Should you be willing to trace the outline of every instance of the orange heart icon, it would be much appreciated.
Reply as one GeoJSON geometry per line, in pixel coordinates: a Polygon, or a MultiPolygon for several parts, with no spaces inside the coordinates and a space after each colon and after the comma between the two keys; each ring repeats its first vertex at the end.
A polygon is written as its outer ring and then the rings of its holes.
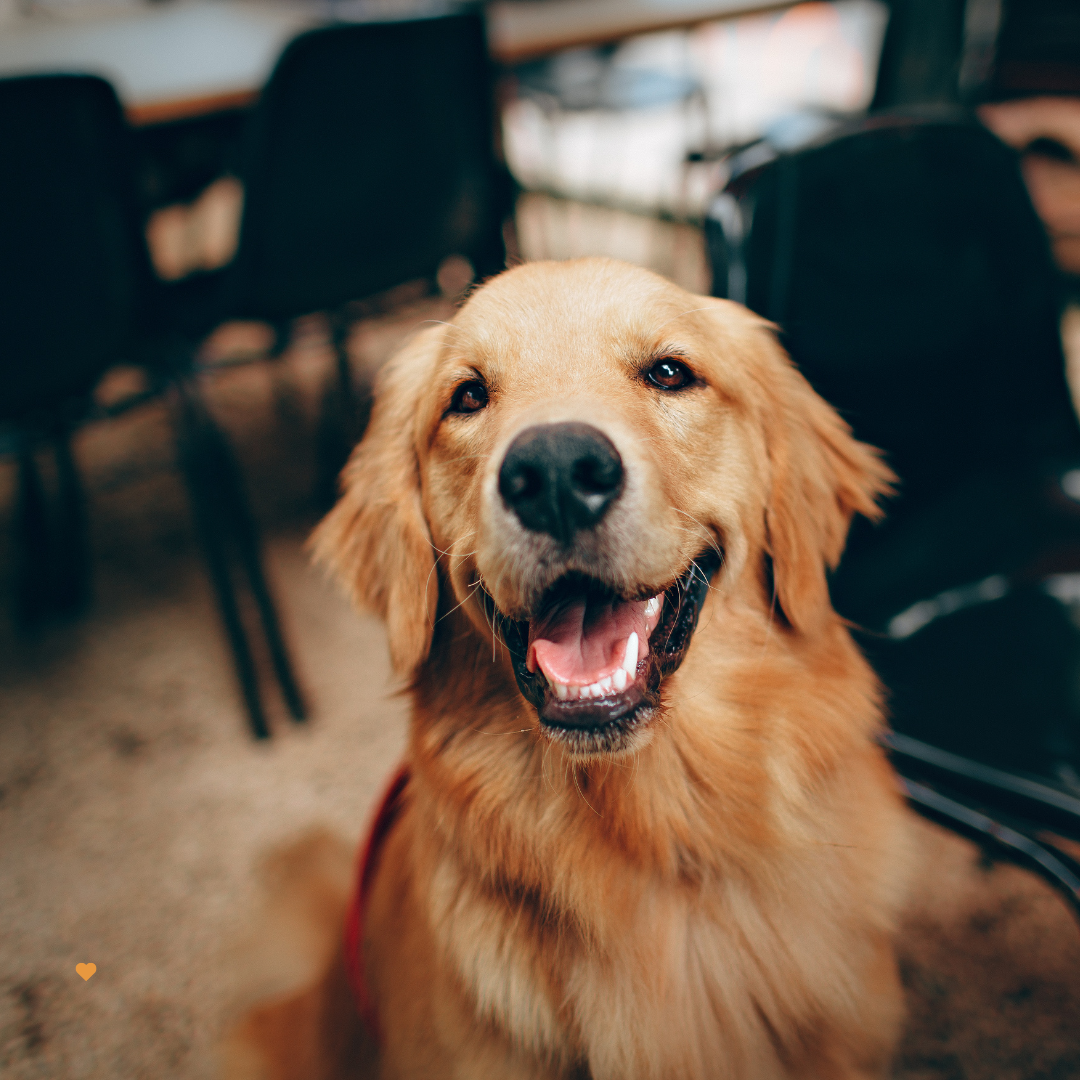
{"type": "Polygon", "coordinates": [[[95,963],[78,963],[75,968],[76,972],[85,980],[89,980],[95,973],[97,969],[95,963]]]}

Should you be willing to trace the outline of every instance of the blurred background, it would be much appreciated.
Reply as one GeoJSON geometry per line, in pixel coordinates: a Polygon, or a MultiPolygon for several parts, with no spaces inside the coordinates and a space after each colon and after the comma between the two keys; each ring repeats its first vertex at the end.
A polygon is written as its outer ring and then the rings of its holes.
{"type": "MultiPolygon", "coordinates": [[[[349,606],[307,561],[305,536],[334,499],[337,472],[364,429],[377,368],[424,321],[450,318],[471,285],[516,262],[604,254],[642,264],[696,292],[737,299],[774,321],[795,362],[864,439],[882,448],[901,478],[884,525],[857,524],[831,588],[887,686],[893,755],[915,808],[978,842],[981,859],[1021,861],[1043,877],[941,878],[933,933],[912,936],[905,973],[913,1019],[897,1076],[1080,1076],[1078,945],[1061,901],[1080,904],[1080,216],[1080,6],[1073,0],[534,0],[0,0],[0,909],[0,1073],[14,1077],[213,1076],[221,1026],[242,1001],[279,988],[281,978],[229,952],[258,922],[269,851],[303,837],[334,866],[336,836],[353,844],[404,743],[405,709],[390,678],[381,627],[349,606]],[[1010,928],[997,953],[963,944],[977,908],[1010,928]],[[1026,987],[1022,1017],[993,1004],[1026,987]],[[99,966],[86,985],[70,971],[82,960],[99,966]]],[[[974,847],[941,851],[974,867],[974,847]]]]}

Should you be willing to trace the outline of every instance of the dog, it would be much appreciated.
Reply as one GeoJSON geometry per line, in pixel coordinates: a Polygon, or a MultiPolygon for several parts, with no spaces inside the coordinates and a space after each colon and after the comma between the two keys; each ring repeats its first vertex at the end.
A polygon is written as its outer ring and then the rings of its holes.
{"type": "MultiPolygon", "coordinates": [[[[370,1009],[366,1035],[336,1043],[341,1075],[418,1078],[847,1080],[886,1077],[904,1017],[893,939],[909,871],[908,815],[877,737],[884,728],[880,686],[830,602],[826,572],[839,561],[853,514],[876,518],[894,477],[877,452],[862,444],[789,362],[771,325],[733,302],[693,295],[643,268],[595,258],[516,266],[476,289],[451,321],[425,328],[380,372],[369,429],[343,473],[343,495],[314,535],[315,555],[344,581],[356,602],[385,619],[393,665],[413,704],[407,766],[366,863],[361,931],[344,959],[370,1009]]],[[[355,1015],[339,965],[319,999],[355,1015]]]]}

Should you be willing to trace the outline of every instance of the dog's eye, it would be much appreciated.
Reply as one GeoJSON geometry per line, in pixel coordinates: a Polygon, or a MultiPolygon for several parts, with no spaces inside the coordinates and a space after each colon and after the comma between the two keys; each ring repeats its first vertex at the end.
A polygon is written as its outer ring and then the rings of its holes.
{"type": "Polygon", "coordinates": [[[488,402],[488,392],[480,381],[469,381],[458,386],[453,395],[448,412],[466,414],[475,412],[485,407],[488,402]]]}
{"type": "Polygon", "coordinates": [[[690,385],[694,380],[692,373],[684,364],[677,360],[669,357],[665,357],[655,362],[646,373],[647,380],[656,386],[666,390],[678,390],[690,385]]]}

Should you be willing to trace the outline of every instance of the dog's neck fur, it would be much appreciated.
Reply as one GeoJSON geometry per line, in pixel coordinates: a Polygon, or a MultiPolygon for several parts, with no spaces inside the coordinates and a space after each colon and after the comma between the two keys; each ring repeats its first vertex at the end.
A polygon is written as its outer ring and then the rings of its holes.
{"type": "Polygon", "coordinates": [[[756,596],[711,596],[683,667],[666,682],[663,712],[652,720],[649,741],[632,756],[577,763],[539,733],[532,709],[519,694],[504,649],[482,639],[463,612],[451,612],[438,623],[430,657],[413,688],[412,756],[417,841],[429,850],[419,864],[438,867],[417,889],[426,899],[433,933],[480,1018],[497,1026],[514,1044],[561,1069],[586,1060],[596,1079],[626,1075],[717,1077],[717,1061],[728,1061],[733,1075],[786,1076],[792,1060],[813,1057],[815,1023],[863,1023],[857,991],[879,942],[888,934],[897,899],[881,893],[851,920],[864,931],[838,939],[835,909],[851,905],[844,883],[868,875],[896,837],[862,836],[850,800],[881,798],[864,779],[871,770],[838,768],[855,757],[880,758],[871,740],[881,722],[876,680],[839,619],[831,614],[819,634],[770,648],[774,636],[793,632],[774,623],[756,596]],[[475,724],[461,726],[461,701],[475,703],[475,724]],[[744,627],[743,641],[724,640],[724,624],[744,627]],[[708,688],[691,699],[680,693],[683,684],[708,688]],[[724,617],[729,605],[741,606],[737,620],[724,617]],[[808,1027],[795,1029],[788,1018],[802,1015],[808,1027]]]}

